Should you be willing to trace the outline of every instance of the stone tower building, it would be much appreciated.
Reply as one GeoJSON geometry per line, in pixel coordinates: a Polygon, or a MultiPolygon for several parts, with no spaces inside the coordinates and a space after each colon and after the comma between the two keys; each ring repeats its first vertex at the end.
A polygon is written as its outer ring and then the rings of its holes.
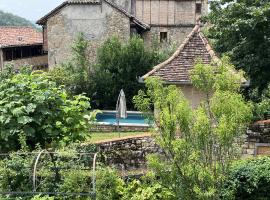
{"type": "Polygon", "coordinates": [[[89,58],[92,62],[95,60],[97,49],[105,40],[115,35],[124,40],[128,39],[135,33],[140,34],[147,44],[151,44],[155,39],[161,42],[172,42],[181,43],[192,30],[196,23],[196,19],[200,16],[206,14],[208,9],[207,0],[67,0],[38,21],[37,23],[43,26],[44,50],[48,52],[48,62],[50,67],[61,63],[69,59],[71,55],[71,45],[76,36],[79,32],[83,32],[89,41],[89,58]]]}

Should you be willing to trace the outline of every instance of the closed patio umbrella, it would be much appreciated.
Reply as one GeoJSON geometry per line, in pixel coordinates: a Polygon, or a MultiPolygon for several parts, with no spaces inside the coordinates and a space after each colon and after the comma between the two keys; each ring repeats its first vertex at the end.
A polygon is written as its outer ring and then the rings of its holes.
{"type": "Polygon", "coordinates": [[[119,122],[120,118],[124,119],[127,118],[127,112],[126,101],[125,94],[123,90],[124,89],[121,89],[120,94],[119,94],[116,106],[116,114],[117,126],[119,129],[119,122]]]}

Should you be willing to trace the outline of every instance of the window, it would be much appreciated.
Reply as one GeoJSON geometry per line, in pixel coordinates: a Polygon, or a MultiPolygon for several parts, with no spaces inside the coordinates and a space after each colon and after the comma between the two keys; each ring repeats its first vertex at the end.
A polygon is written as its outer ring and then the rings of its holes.
{"type": "Polygon", "coordinates": [[[167,42],[167,36],[168,36],[167,32],[160,32],[160,42],[167,42]]]}
{"type": "Polygon", "coordinates": [[[200,3],[196,3],[196,14],[201,14],[202,12],[202,4],[200,3]]]}

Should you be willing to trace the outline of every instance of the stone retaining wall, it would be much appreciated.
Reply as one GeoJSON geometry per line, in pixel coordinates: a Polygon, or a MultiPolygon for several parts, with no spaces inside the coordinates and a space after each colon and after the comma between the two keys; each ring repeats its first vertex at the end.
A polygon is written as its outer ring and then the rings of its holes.
{"type": "MultiPolygon", "coordinates": [[[[100,154],[101,162],[107,165],[112,166],[120,170],[127,170],[142,169],[146,168],[146,156],[150,154],[157,153],[162,153],[162,149],[156,144],[154,139],[149,135],[145,135],[143,136],[131,137],[97,143],[97,149],[100,154]]],[[[270,124],[264,126],[260,125],[252,126],[247,132],[247,134],[244,139],[244,143],[242,147],[242,158],[252,157],[258,155],[270,155],[270,124]]]]}
{"type": "Polygon", "coordinates": [[[251,126],[247,133],[244,144],[242,147],[242,157],[246,158],[247,157],[251,157],[264,154],[265,155],[270,155],[270,124],[268,123],[255,123],[255,124],[251,126]]]}
{"type": "Polygon", "coordinates": [[[162,153],[162,151],[151,136],[134,137],[118,140],[111,141],[99,143],[97,143],[97,149],[100,154],[101,160],[104,164],[114,167],[120,170],[126,170],[139,169],[146,168],[146,156],[149,154],[158,153],[162,153]]]}
{"type": "Polygon", "coordinates": [[[113,125],[94,125],[91,129],[92,132],[113,132],[117,131],[120,132],[148,132],[150,128],[151,127],[145,126],[135,126],[131,125],[119,126],[119,130],[117,126],[113,125]]]}

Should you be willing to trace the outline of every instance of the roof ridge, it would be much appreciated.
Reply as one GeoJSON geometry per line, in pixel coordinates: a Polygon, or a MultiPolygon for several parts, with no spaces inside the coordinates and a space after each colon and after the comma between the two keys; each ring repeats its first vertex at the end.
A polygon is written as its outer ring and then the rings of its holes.
{"type": "Polygon", "coordinates": [[[124,14],[128,17],[135,20],[134,23],[135,23],[140,26],[142,26],[146,29],[150,29],[150,26],[142,21],[142,20],[139,19],[127,11],[126,10],[115,3],[109,0],[102,0],[107,3],[124,14]]]}
{"type": "Polygon", "coordinates": [[[143,80],[152,75],[153,73],[162,68],[168,64],[180,54],[180,53],[188,43],[193,36],[196,32],[200,32],[200,25],[201,24],[197,23],[196,24],[192,31],[191,32],[185,39],[179,47],[172,56],[163,62],[159,64],[154,67],[153,68],[153,69],[142,77],[141,77],[143,80]]]}
{"type": "Polygon", "coordinates": [[[65,1],[56,7],[47,14],[41,18],[35,23],[41,25],[42,25],[47,18],[51,16],[53,16],[59,12],[60,10],[66,6],[70,5],[71,4],[85,4],[94,3],[96,4],[101,3],[99,2],[103,0],[67,0],[65,1]]]}
{"type": "Polygon", "coordinates": [[[108,4],[131,19],[132,19],[134,23],[140,26],[144,29],[150,29],[150,26],[139,19],[115,3],[109,0],[67,0],[55,8],[47,14],[38,20],[36,23],[40,25],[43,25],[48,18],[56,14],[63,8],[71,4],[84,4],[93,3],[98,4],[102,1],[106,2],[108,4]]]}
{"type": "Polygon", "coordinates": [[[210,55],[214,62],[219,62],[220,59],[216,55],[215,51],[213,50],[209,42],[201,31],[199,32],[199,36],[202,40],[204,44],[204,47],[205,45],[207,51],[210,55]]]}

